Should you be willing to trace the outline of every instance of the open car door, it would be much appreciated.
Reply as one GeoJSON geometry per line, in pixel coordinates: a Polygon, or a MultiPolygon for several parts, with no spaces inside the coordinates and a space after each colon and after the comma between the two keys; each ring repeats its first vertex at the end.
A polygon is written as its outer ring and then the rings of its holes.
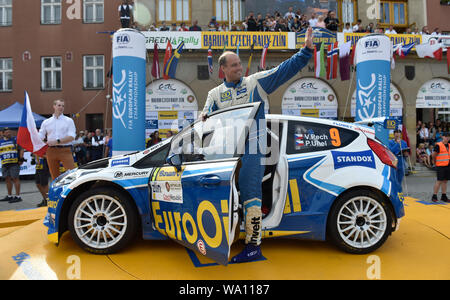
{"type": "Polygon", "coordinates": [[[252,103],[233,107],[211,114],[206,121],[198,121],[186,128],[173,138],[168,158],[168,164],[153,171],[150,178],[149,187],[153,226],[162,234],[188,248],[198,252],[223,265],[228,265],[230,249],[238,222],[238,205],[239,201],[236,186],[240,157],[243,153],[248,133],[247,129],[252,122],[260,105],[259,103],[252,103]]]}

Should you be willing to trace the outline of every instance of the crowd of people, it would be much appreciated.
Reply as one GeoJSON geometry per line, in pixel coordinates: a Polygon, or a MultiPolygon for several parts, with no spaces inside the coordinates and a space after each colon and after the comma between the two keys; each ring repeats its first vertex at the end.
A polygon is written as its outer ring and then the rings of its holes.
{"type": "Polygon", "coordinates": [[[437,144],[443,140],[443,136],[445,132],[450,132],[450,122],[444,122],[438,119],[434,122],[427,122],[417,121],[416,129],[417,145],[416,154],[416,158],[417,162],[429,168],[433,168],[432,157],[433,151],[437,144]]]}
{"type": "MultiPolygon", "coordinates": [[[[325,28],[333,32],[340,31],[340,25],[343,33],[377,33],[394,34],[401,33],[396,31],[392,25],[388,28],[384,28],[379,24],[375,24],[371,22],[367,25],[363,25],[359,18],[354,26],[349,23],[342,24],[337,17],[335,11],[330,10],[325,14],[318,12],[312,12],[308,14],[303,13],[300,9],[294,11],[294,7],[289,7],[287,12],[283,13],[276,11],[272,14],[268,12],[264,15],[260,13],[249,12],[242,22],[234,23],[229,27],[227,22],[219,22],[214,15],[203,29],[195,19],[189,27],[185,22],[168,24],[163,20],[159,26],[155,23],[148,26],[142,26],[133,20],[133,2],[128,0],[124,0],[118,9],[122,28],[134,28],[143,31],[246,31],[256,32],[258,31],[271,32],[299,32],[309,27],[318,27],[325,28]]],[[[403,33],[408,34],[423,34],[438,35],[442,34],[439,28],[435,28],[432,32],[426,25],[420,30],[416,27],[407,27],[403,33]]]]}

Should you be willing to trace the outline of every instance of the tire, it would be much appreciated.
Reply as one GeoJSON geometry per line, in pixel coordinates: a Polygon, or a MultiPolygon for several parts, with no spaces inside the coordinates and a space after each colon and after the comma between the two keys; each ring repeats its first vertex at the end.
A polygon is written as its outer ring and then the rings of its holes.
{"type": "Polygon", "coordinates": [[[369,190],[358,189],[345,194],[337,199],[331,210],[328,223],[328,235],[332,242],[339,248],[346,252],[354,254],[366,254],[374,251],[380,247],[386,240],[391,233],[393,219],[391,210],[385,199],[379,194],[369,190]]]}
{"type": "Polygon", "coordinates": [[[68,227],[72,237],[80,247],[89,252],[95,254],[111,254],[119,251],[125,247],[133,240],[138,229],[138,214],[134,206],[127,195],[117,189],[105,187],[98,187],[87,191],[78,196],[70,208],[68,223],[68,227]]]}

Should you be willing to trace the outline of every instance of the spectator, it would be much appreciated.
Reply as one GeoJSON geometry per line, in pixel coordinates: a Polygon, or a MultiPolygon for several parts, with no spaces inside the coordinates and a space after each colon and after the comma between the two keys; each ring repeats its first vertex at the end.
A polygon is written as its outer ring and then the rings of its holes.
{"type": "Polygon", "coordinates": [[[442,193],[441,201],[446,202],[450,202],[446,195],[447,185],[447,181],[450,180],[450,154],[449,147],[450,133],[446,132],[443,136],[443,141],[436,144],[432,156],[432,160],[435,166],[436,166],[437,180],[434,186],[432,199],[433,203],[438,201],[437,194],[440,188],[442,193]]]}
{"type": "Polygon", "coordinates": [[[176,23],[172,23],[170,30],[171,31],[178,31],[177,26],[177,24],[176,23]]]}
{"type": "Polygon", "coordinates": [[[441,34],[441,30],[440,32],[439,28],[435,28],[433,32],[430,34],[433,36],[440,35],[441,34]]]}
{"type": "Polygon", "coordinates": [[[227,32],[228,30],[228,28],[224,22],[219,28],[218,31],[223,32],[227,32]]]}
{"type": "Polygon", "coordinates": [[[217,17],[213,16],[210,21],[208,25],[208,30],[211,31],[217,31],[218,26],[219,26],[216,20],[216,18],[217,17]]]}
{"type": "Polygon", "coordinates": [[[429,137],[429,143],[433,145],[435,143],[436,135],[437,131],[433,123],[434,122],[430,122],[428,123],[429,137]]]}
{"type": "Polygon", "coordinates": [[[385,31],[385,34],[397,34],[397,33],[394,28],[393,25],[390,25],[388,30],[385,31]]]}
{"type": "Polygon", "coordinates": [[[232,24],[231,30],[230,31],[234,32],[239,31],[237,25],[236,24],[232,24]]]}
{"type": "Polygon", "coordinates": [[[315,27],[318,25],[316,25],[318,21],[317,17],[316,19],[316,15],[314,12],[311,14],[311,18],[309,20],[309,24],[311,27],[315,27]]]}
{"type": "Polygon", "coordinates": [[[146,148],[148,148],[162,141],[160,137],[159,138],[159,133],[160,132],[156,131],[150,134],[150,138],[147,143],[146,148]]]}
{"type": "Polygon", "coordinates": [[[3,137],[0,141],[0,153],[2,177],[5,179],[7,188],[7,196],[0,200],[1,201],[10,203],[14,203],[22,201],[22,199],[20,196],[20,166],[24,162],[23,155],[23,149],[17,144],[16,137],[13,137],[10,128],[3,128],[3,137]],[[15,189],[16,195],[12,197],[12,192],[13,184],[15,189]]]}
{"type": "Polygon", "coordinates": [[[398,159],[398,163],[396,173],[397,171],[397,175],[396,177],[399,185],[399,189],[401,193],[402,191],[402,181],[405,174],[406,166],[406,162],[405,158],[406,156],[407,158],[409,149],[407,145],[406,141],[403,140],[401,136],[401,130],[395,130],[394,133],[394,139],[389,141],[388,147],[397,158],[398,159]]]}
{"type": "Polygon", "coordinates": [[[70,170],[75,168],[75,165],[72,153],[72,142],[76,136],[76,130],[74,122],[71,118],[64,116],[63,112],[64,110],[64,101],[58,99],[53,102],[54,114],[48,119],[44,120],[39,131],[40,138],[45,141],[49,147],[47,150],[47,163],[53,180],[60,175],[60,164],[62,164],[65,170],[70,170]]]}
{"type": "Polygon", "coordinates": [[[185,23],[183,22],[182,22],[179,29],[177,30],[180,31],[189,31],[189,29],[187,28],[185,23]]]}
{"type": "Polygon", "coordinates": [[[366,27],[366,31],[364,32],[369,33],[374,33],[374,24],[372,23],[368,23],[370,24],[366,27]]]}
{"type": "Polygon", "coordinates": [[[292,25],[290,30],[294,32],[300,32],[302,29],[302,24],[299,18],[296,17],[294,21],[293,25],[292,25]]]}
{"type": "Polygon", "coordinates": [[[278,32],[284,32],[288,31],[288,27],[286,26],[285,21],[283,18],[280,18],[277,22],[276,26],[275,27],[275,31],[278,32]]]}
{"type": "Polygon", "coordinates": [[[318,20],[316,24],[316,27],[326,28],[326,25],[324,21],[324,16],[322,15],[321,14],[318,18],[318,20]]]}
{"type": "Polygon", "coordinates": [[[36,206],[39,207],[43,207],[47,206],[48,196],[48,183],[50,176],[49,167],[48,169],[47,161],[45,157],[42,158],[36,155],[32,155],[35,157],[33,159],[36,164],[35,183],[37,187],[43,198],[41,202],[36,206]]]}
{"type": "Polygon", "coordinates": [[[247,31],[257,31],[257,23],[254,17],[254,13],[252,12],[250,12],[246,23],[247,23],[247,31]]]}
{"type": "Polygon", "coordinates": [[[350,23],[347,22],[345,25],[345,27],[343,31],[343,33],[351,33],[353,32],[353,28],[352,30],[350,23]]]}
{"type": "Polygon", "coordinates": [[[442,127],[437,127],[437,131],[435,137],[435,143],[441,142],[442,141],[443,133],[442,127]]]}
{"type": "MultiPolygon", "coordinates": [[[[79,165],[82,165],[86,163],[86,147],[84,141],[85,136],[84,131],[80,131],[73,142],[74,151],[77,161],[79,165]]],[[[45,163],[47,164],[46,160],[45,163]]]]}
{"type": "Polygon", "coordinates": [[[86,151],[86,160],[85,158],[86,163],[91,161],[92,153],[91,155],[92,143],[92,138],[93,134],[90,132],[86,130],[85,133],[84,144],[86,151]]]}
{"type": "Polygon", "coordinates": [[[418,162],[424,165],[429,168],[431,168],[432,167],[431,162],[431,158],[427,155],[425,145],[424,143],[420,143],[417,149],[416,150],[416,156],[417,162],[418,162]]]}
{"type": "Polygon", "coordinates": [[[105,140],[100,129],[96,129],[95,134],[96,135],[92,137],[91,144],[92,146],[91,151],[91,159],[94,161],[102,158],[104,152],[105,140]]]}
{"type": "Polygon", "coordinates": [[[362,29],[363,27],[361,23],[362,23],[361,19],[358,19],[356,24],[354,25],[352,29],[354,33],[362,32],[362,29]]]}
{"type": "Polygon", "coordinates": [[[112,136],[108,141],[105,148],[105,157],[112,157],[113,145],[113,141],[112,136]]]}
{"type": "Polygon", "coordinates": [[[377,23],[376,28],[374,32],[375,33],[383,34],[383,30],[380,24],[378,24],[377,23]]]}
{"type": "Polygon", "coordinates": [[[296,13],[295,11],[295,17],[301,19],[302,14],[300,9],[297,9],[296,13]]]}
{"type": "Polygon", "coordinates": [[[126,0],[123,0],[123,2],[118,8],[119,16],[121,23],[122,28],[129,28],[132,22],[131,22],[133,7],[133,6],[127,3],[130,1],[126,0]]]}
{"type": "Polygon", "coordinates": [[[201,27],[199,26],[198,25],[198,20],[194,20],[191,27],[190,26],[189,31],[202,31],[201,27]]]}
{"type": "Polygon", "coordinates": [[[428,35],[430,34],[429,30],[427,26],[425,26],[421,29],[423,30],[419,33],[422,35],[428,35]]]}
{"type": "Polygon", "coordinates": [[[262,14],[258,13],[256,21],[257,25],[257,31],[264,31],[264,20],[262,14]]]}
{"type": "Polygon", "coordinates": [[[424,143],[428,143],[429,139],[429,132],[428,128],[427,128],[425,123],[422,123],[419,132],[419,141],[424,143]]]}
{"type": "Polygon", "coordinates": [[[289,17],[291,17],[293,20],[295,17],[295,13],[293,11],[293,7],[289,7],[288,10],[284,16],[285,20],[286,19],[289,17]]]}
{"type": "Polygon", "coordinates": [[[405,32],[405,34],[412,34],[412,29],[408,27],[405,32]]]}
{"type": "Polygon", "coordinates": [[[159,31],[170,31],[170,28],[167,26],[165,21],[162,21],[161,26],[159,29],[159,31]]]}
{"type": "Polygon", "coordinates": [[[336,13],[333,11],[329,11],[329,15],[328,16],[324,21],[326,25],[326,28],[331,31],[338,31],[339,20],[336,17],[336,13]]]}

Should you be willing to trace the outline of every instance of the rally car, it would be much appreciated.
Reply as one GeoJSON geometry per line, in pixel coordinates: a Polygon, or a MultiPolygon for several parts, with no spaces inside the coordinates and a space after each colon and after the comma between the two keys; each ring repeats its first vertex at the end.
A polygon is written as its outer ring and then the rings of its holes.
{"type": "MultiPolygon", "coordinates": [[[[250,103],[215,112],[205,121],[196,121],[175,136],[141,152],[95,161],[65,173],[53,181],[50,188],[48,213],[45,220],[49,240],[58,244],[63,233],[68,230],[75,241],[84,249],[92,253],[107,254],[122,250],[139,231],[145,239],[171,239],[224,265],[228,263],[231,243],[244,236],[239,194],[238,178],[243,146],[248,138],[249,129],[260,103],[250,103]]],[[[395,176],[396,157],[376,139],[374,130],[369,127],[334,120],[278,115],[266,115],[267,129],[262,133],[268,137],[265,141],[265,175],[261,183],[263,192],[263,210],[262,233],[264,239],[281,237],[318,240],[329,240],[345,251],[359,254],[371,252],[380,247],[392,232],[398,228],[400,218],[404,216],[404,207],[395,176]]]]}

